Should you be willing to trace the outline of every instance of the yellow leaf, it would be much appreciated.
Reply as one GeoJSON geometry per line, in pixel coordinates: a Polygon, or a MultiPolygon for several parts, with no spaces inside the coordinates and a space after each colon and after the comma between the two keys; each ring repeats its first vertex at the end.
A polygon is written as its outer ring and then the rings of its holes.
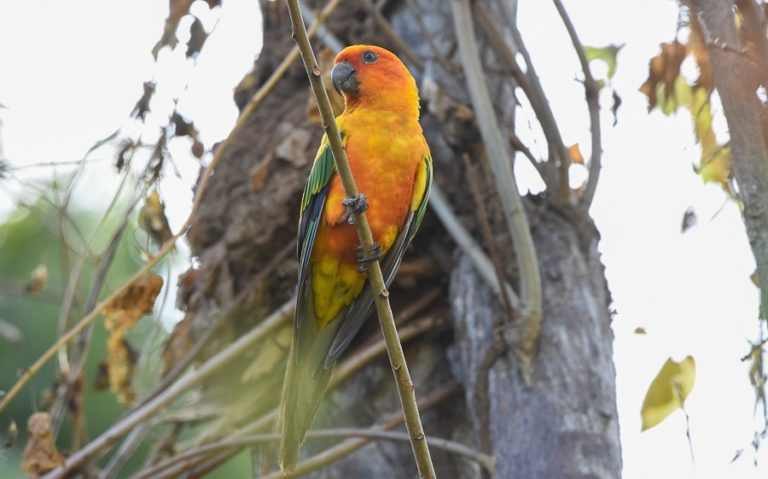
{"type": "Polygon", "coordinates": [[[641,409],[642,429],[644,431],[659,424],[677,409],[682,407],[694,384],[696,368],[694,358],[688,356],[678,363],[669,358],[654,379],[648,389],[641,409]]]}
{"type": "Polygon", "coordinates": [[[756,269],[750,277],[751,280],[759,289],[760,285],[758,272],[756,269]]]}
{"type": "Polygon", "coordinates": [[[577,164],[584,164],[584,158],[580,150],[579,145],[580,144],[576,143],[569,147],[568,148],[568,155],[572,163],[577,164]]]}
{"type": "Polygon", "coordinates": [[[634,334],[641,335],[646,335],[647,333],[646,329],[643,327],[638,327],[634,330],[634,334]]]}
{"type": "Polygon", "coordinates": [[[731,162],[730,147],[723,146],[719,146],[712,151],[708,157],[702,159],[702,163],[698,171],[701,176],[704,183],[712,182],[721,184],[728,191],[728,180],[730,176],[731,166],[731,162]]]}

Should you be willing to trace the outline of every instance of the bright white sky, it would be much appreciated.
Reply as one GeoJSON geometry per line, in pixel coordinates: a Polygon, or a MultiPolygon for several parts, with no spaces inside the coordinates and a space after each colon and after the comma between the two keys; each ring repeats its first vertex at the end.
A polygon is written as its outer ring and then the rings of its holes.
{"type": "MultiPolygon", "coordinates": [[[[755,469],[750,445],[754,429],[752,390],[747,377],[747,365],[739,361],[757,331],[757,291],[748,278],[755,267],[738,210],[715,185],[703,185],[691,169],[698,157],[687,112],[671,118],[646,113],[646,100],[637,90],[647,74],[647,61],[657,53],[659,42],[672,40],[678,19],[675,1],[573,0],[565,2],[585,45],[625,44],[613,84],[623,99],[617,128],[606,110],[603,116],[605,153],[603,174],[592,211],[602,236],[600,245],[617,314],[614,321],[618,398],[625,478],[755,478],[768,476],[768,452],[762,448],[759,467],[755,469]],[[681,358],[690,353],[697,361],[698,379],[687,403],[696,465],[692,467],[682,414],[678,413],[654,429],[641,434],[639,412],[646,389],[667,357],[681,358]],[[693,205],[700,223],[686,234],[679,234],[683,211],[693,205]],[[729,464],[738,449],[746,449],[740,460],[729,464]],[[644,337],[632,333],[639,325],[649,332],[644,337]]],[[[61,2],[47,1],[6,3],[0,22],[0,92],[3,156],[15,166],[80,159],[91,144],[123,125],[136,132],[127,118],[147,79],[157,79],[159,88],[146,134],[153,133],[172,109],[171,98],[180,96],[179,111],[195,120],[207,145],[226,136],[238,115],[231,98],[232,89],[250,68],[261,46],[260,17],[256,0],[225,0],[221,15],[197,4],[195,8],[208,28],[219,21],[195,66],[185,60],[183,43],[176,52],[163,51],[156,66],[148,53],[161,32],[168,4],[154,0],[61,2]]],[[[580,142],[585,157],[589,158],[589,128],[582,87],[575,79],[580,68],[550,1],[520,0],[520,25],[568,144],[580,142]]],[[[187,154],[190,145],[181,139],[170,146],[181,174],[164,180],[162,191],[174,231],[188,214],[198,164],[187,154]]],[[[104,150],[93,155],[98,160],[76,194],[96,209],[115,186],[112,151],[104,150]]],[[[12,210],[12,195],[21,195],[21,188],[6,180],[0,189],[0,218],[12,210]]],[[[37,182],[48,169],[16,171],[17,177],[37,182]]],[[[535,184],[520,161],[521,187],[535,184]]]]}

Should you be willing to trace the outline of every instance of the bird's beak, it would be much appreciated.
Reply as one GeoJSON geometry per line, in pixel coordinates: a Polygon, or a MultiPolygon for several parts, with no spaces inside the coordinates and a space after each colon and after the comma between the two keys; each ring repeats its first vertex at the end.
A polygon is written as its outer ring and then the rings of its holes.
{"type": "Polygon", "coordinates": [[[356,71],[348,61],[346,60],[338,63],[333,67],[331,74],[332,82],[335,89],[339,94],[346,93],[352,95],[357,95],[359,86],[356,75],[356,71]]]}

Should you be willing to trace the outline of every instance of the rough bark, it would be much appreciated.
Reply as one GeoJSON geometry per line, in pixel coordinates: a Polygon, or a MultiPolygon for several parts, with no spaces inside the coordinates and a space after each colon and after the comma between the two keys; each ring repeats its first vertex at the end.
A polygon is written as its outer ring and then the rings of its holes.
{"type": "MultiPolygon", "coordinates": [[[[696,0],[700,14],[699,18],[708,44],[715,84],[722,101],[730,136],[731,154],[740,197],[744,202],[744,219],[751,247],[756,260],[762,293],[762,305],[764,317],[768,318],[768,193],[768,148],[763,129],[764,119],[760,116],[764,108],[755,91],[765,79],[744,56],[739,54],[742,48],[731,2],[715,0],[696,0]]],[[[760,45],[765,41],[764,32],[759,32],[762,37],[760,45]]]]}
{"type": "MultiPolygon", "coordinates": [[[[596,247],[599,236],[590,219],[580,210],[553,206],[544,196],[525,200],[542,272],[544,311],[541,338],[530,387],[525,386],[514,354],[506,351],[504,339],[520,325],[505,315],[494,296],[430,212],[406,260],[405,270],[391,290],[395,314],[436,286],[443,292],[423,315],[446,318],[450,326],[407,344],[405,349],[418,396],[455,377],[466,391],[423,415],[427,435],[441,436],[495,454],[500,478],[581,477],[620,477],[621,464],[614,384],[608,291],[596,247]],[[408,261],[415,262],[433,266],[408,268],[408,261]]],[[[295,235],[298,202],[322,128],[307,119],[309,86],[298,61],[263,104],[227,153],[211,182],[189,238],[200,265],[185,276],[179,301],[187,313],[166,348],[166,360],[172,364],[209,326],[212,320],[295,235]]],[[[388,1],[384,13],[403,40],[427,62],[424,73],[413,70],[427,102],[421,119],[435,159],[436,179],[475,238],[481,239],[466,189],[459,154],[476,152],[479,140],[457,58],[449,3],[439,0],[388,1]],[[438,86],[438,93],[429,94],[429,84],[438,86]],[[408,3],[418,8],[420,23],[408,3]],[[427,43],[424,28],[434,37],[427,43]]],[[[209,433],[217,436],[250,418],[256,417],[276,404],[289,334],[288,329],[210,383],[190,406],[210,418],[209,433]]],[[[327,395],[315,427],[366,426],[399,407],[387,360],[382,357],[327,395]]],[[[316,474],[312,477],[414,477],[415,469],[409,445],[381,441],[316,474]]],[[[211,352],[260,320],[293,294],[297,266],[292,256],[250,295],[238,314],[210,346],[211,352]]],[[[241,106],[293,45],[284,3],[261,0],[264,16],[264,48],[251,74],[236,92],[241,106]]],[[[346,43],[375,43],[390,47],[358,2],[349,0],[330,19],[328,29],[346,43]]],[[[511,129],[515,107],[511,75],[497,73],[490,81],[500,121],[511,129]]],[[[438,450],[432,450],[439,478],[484,477],[479,466],[438,450]]],[[[503,219],[491,218],[508,280],[516,285],[514,253],[503,219]]],[[[374,320],[368,322],[352,349],[380,333],[374,320]]],[[[501,64],[481,37],[481,55],[486,64],[501,64]]],[[[491,181],[485,178],[485,197],[492,210],[498,203],[491,181]]],[[[516,10],[498,11],[499,3],[488,1],[488,6],[499,19],[516,10]]],[[[321,449],[330,442],[307,442],[305,455],[321,449]]]]}

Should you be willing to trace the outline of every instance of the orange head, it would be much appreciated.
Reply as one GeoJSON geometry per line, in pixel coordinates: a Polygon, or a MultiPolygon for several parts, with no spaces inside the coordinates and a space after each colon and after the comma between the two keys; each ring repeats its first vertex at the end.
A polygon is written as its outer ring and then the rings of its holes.
{"type": "Polygon", "coordinates": [[[332,80],[334,87],[339,93],[344,95],[346,111],[362,106],[368,109],[388,110],[399,111],[406,115],[418,117],[419,104],[417,87],[415,81],[401,60],[391,52],[383,48],[369,45],[354,45],[346,48],[336,56],[335,65],[332,71],[332,80]]]}

